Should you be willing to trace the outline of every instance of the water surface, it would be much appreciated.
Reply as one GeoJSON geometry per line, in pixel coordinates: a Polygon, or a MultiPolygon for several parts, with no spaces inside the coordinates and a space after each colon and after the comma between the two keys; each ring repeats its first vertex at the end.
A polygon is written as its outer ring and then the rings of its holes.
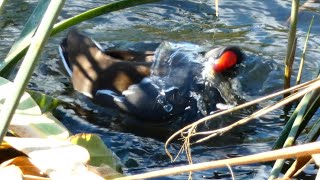
{"type": "MultiPolygon", "coordinates": [[[[213,47],[219,45],[238,45],[246,54],[246,60],[237,79],[241,85],[239,91],[243,98],[251,100],[276,91],[282,89],[283,73],[283,62],[286,53],[288,22],[291,4],[289,0],[279,0],[259,1],[247,0],[237,1],[227,0],[221,1],[219,9],[220,17],[215,17],[213,0],[165,0],[160,2],[136,7],[104,15],[82,23],[76,28],[93,38],[107,48],[114,48],[142,50],[154,50],[162,41],[184,42],[193,43],[205,48],[213,47]]],[[[63,32],[50,39],[28,87],[68,101],[78,106],[78,108],[60,107],[53,113],[74,133],[88,132],[99,134],[107,145],[119,156],[126,174],[135,174],[180,165],[187,164],[187,158],[183,155],[172,164],[164,151],[164,141],[179,125],[174,127],[152,126],[127,120],[131,118],[115,110],[99,107],[86,98],[72,90],[72,86],[68,77],[62,74],[57,62],[59,58],[57,50],[61,40],[67,32],[63,32]]],[[[237,128],[220,137],[214,138],[205,143],[194,146],[192,151],[194,163],[246,155],[270,150],[284,123],[284,112],[280,109],[257,119],[251,123],[237,128]]],[[[299,19],[301,23],[298,27],[298,48],[294,70],[297,70],[306,34],[311,17],[315,14],[315,22],[310,37],[303,76],[303,81],[312,79],[319,68],[319,4],[314,4],[315,8],[308,8],[301,12],[299,19]]],[[[3,59],[21,30],[26,19],[35,6],[36,1],[27,1],[13,0],[8,3],[7,10],[0,18],[0,57],[3,59]]],[[[237,179],[266,179],[272,167],[265,164],[255,164],[251,165],[232,167],[237,179]]],[[[59,20],[65,19],[91,8],[104,4],[104,0],[80,0],[78,1],[67,1],[59,20]]],[[[194,173],[193,178],[231,179],[230,173],[227,168],[217,169],[194,173]]],[[[211,123],[210,127],[221,127],[249,114],[252,110],[244,110],[211,123]]],[[[159,179],[187,179],[187,173],[177,176],[158,178],[159,179]]],[[[177,153],[179,149],[179,143],[175,142],[170,148],[173,153],[177,153]]],[[[274,99],[260,104],[261,108],[279,99],[274,99]]]]}

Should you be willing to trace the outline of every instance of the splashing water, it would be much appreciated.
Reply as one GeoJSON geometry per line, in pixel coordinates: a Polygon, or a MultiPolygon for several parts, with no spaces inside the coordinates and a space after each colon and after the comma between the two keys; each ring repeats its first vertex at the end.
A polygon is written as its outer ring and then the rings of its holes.
{"type": "MultiPolygon", "coordinates": [[[[151,68],[151,73],[150,78],[154,87],[157,89],[158,95],[156,99],[157,103],[160,104],[164,111],[172,114],[179,113],[189,107],[197,113],[202,116],[208,115],[212,112],[217,110],[217,103],[225,103],[233,105],[237,103],[236,97],[234,97],[232,88],[229,81],[220,74],[212,74],[210,69],[212,62],[205,59],[201,53],[205,50],[197,45],[189,43],[183,43],[163,42],[156,50],[154,62],[151,68]],[[183,109],[177,110],[178,106],[183,107],[183,109]]],[[[226,108],[230,106],[222,106],[226,108]]]]}
{"type": "Polygon", "coordinates": [[[161,106],[162,104],[163,109],[167,112],[169,113],[170,112],[173,110],[173,105],[166,99],[166,95],[164,91],[160,91],[159,95],[157,97],[157,104],[158,102],[161,106]]]}
{"type": "Polygon", "coordinates": [[[155,54],[155,60],[151,69],[151,75],[150,77],[153,82],[159,93],[157,98],[157,102],[161,105],[166,112],[171,112],[174,108],[176,102],[178,101],[178,103],[183,101],[190,102],[185,99],[194,99],[197,103],[197,109],[199,109],[202,114],[206,114],[206,109],[201,97],[197,91],[199,82],[203,81],[201,73],[204,67],[203,66],[204,57],[199,53],[203,50],[200,46],[188,43],[181,43],[163,42],[158,48],[155,54]],[[176,96],[168,97],[168,93],[176,91],[176,96]]]}

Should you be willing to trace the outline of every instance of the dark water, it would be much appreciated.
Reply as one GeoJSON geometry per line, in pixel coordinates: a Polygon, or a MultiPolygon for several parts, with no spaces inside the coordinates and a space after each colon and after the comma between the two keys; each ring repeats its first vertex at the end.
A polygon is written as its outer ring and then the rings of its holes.
{"type": "MultiPolygon", "coordinates": [[[[277,0],[259,1],[247,0],[239,1],[225,0],[220,2],[220,18],[215,17],[213,0],[166,0],[161,2],[132,8],[105,15],[80,24],[77,28],[103,44],[104,47],[143,50],[154,50],[161,41],[190,42],[205,47],[212,47],[216,45],[236,45],[242,48],[246,54],[247,58],[237,79],[242,84],[238,91],[244,99],[251,100],[276,91],[282,89],[283,62],[286,50],[288,25],[287,21],[290,13],[291,1],[287,0],[277,0]]],[[[188,163],[184,155],[172,164],[164,151],[164,141],[179,125],[171,127],[151,126],[147,123],[139,124],[129,121],[130,117],[115,110],[100,107],[92,103],[84,97],[73,91],[69,79],[61,73],[60,68],[57,64],[59,59],[57,48],[66,31],[50,39],[28,87],[68,101],[78,106],[76,107],[59,107],[54,113],[73,133],[88,132],[99,134],[107,145],[119,156],[126,174],[135,174],[188,163]]],[[[194,146],[192,150],[194,163],[246,155],[270,150],[284,123],[284,112],[280,109],[257,119],[251,123],[240,127],[220,137],[212,139],[204,144],[194,146]]],[[[315,15],[315,22],[310,37],[303,76],[303,81],[312,79],[319,68],[319,34],[320,30],[319,3],[300,13],[300,24],[298,28],[298,46],[296,62],[293,70],[297,70],[306,34],[312,15],[315,15]]],[[[8,4],[6,13],[0,15],[0,58],[3,59],[22,28],[36,1],[27,1],[13,0],[8,4]]],[[[266,179],[272,167],[265,164],[248,165],[232,167],[237,179],[266,179]]],[[[86,1],[67,1],[59,20],[64,19],[107,2],[100,0],[90,0],[86,1]]],[[[217,169],[194,173],[193,178],[231,179],[230,173],[227,168],[217,169]]],[[[221,118],[209,125],[212,127],[221,127],[249,114],[251,110],[244,110],[225,118],[221,118]]],[[[187,179],[187,174],[158,179],[187,179]]],[[[170,150],[174,153],[178,153],[180,143],[174,143],[170,150]]],[[[262,107],[278,100],[274,99],[260,104],[262,107]]]]}

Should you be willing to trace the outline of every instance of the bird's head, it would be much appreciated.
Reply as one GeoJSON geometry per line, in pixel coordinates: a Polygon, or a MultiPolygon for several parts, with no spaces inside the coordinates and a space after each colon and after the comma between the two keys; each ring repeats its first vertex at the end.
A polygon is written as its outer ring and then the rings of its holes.
{"type": "Polygon", "coordinates": [[[221,75],[225,77],[233,77],[237,74],[236,70],[244,59],[244,55],[240,49],[238,47],[234,46],[228,46],[224,47],[220,47],[213,49],[209,51],[205,54],[205,60],[204,75],[209,77],[213,77],[219,75],[221,75]]]}

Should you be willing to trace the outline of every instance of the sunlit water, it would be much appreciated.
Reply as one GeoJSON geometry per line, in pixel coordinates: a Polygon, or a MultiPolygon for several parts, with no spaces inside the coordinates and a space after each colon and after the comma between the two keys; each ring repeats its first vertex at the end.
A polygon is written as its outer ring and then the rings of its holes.
{"type": "MultiPolygon", "coordinates": [[[[219,9],[220,17],[216,19],[213,0],[166,0],[161,2],[132,8],[104,15],[82,23],[76,28],[90,36],[107,48],[115,48],[141,50],[155,50],[161,42],[165,41],[194,43],[203,48],[208,48],[218,45],[237,45],[246,53],[246,60],[241,68],[236,80],[240,82],[237,87],[240,96],[248,101],[281,89],[283,80],[283,61],[285,57],[287,40],[288,20],[290,12],[291,1],[285,0],[254,1],[250,0],[237,1],[227,0],[221,1],[219,9]]],[[[47,45],[28,87],[68,101],[78,106],[74,108],[60,106],[54,113],[73,133],[88,132],[99,134],[107,145],[119,156],[126,174],[135,174],[180,165],[187,164],[186,156],[182,155],[172,164],[164,151],[164,140],[175,130],[179,128],[179,124],[153,125],[138,122],[133,118],[118,111],[97,106],[85,97],[73,91],[70,81],[66,76],[62,74],[58,65],[59,57],[57,51],[59,43],[67,32],[63,32],[51,39],[47,45]]],[[[283,110],[279,109],[238,128],[217,138],[212,139],[203,144],[193,146],[192,154],[194,163],[246,155],[270,150],[274,141],[278,136],[284,122],[283,110]]],[[[298,30],[298,48],[294,70],[297,70],[306,34],[311,17],[315,14],[315,22],[310,37],[303,75],[303,81],[312,79],[316,74],[319,68],[319,33],[320,29],[319,16],[319,3],[301,12],[298,30]]],[[[6,13],[0,15],[0,59],[4,58],[14,40],[18,35],[32,10],[35,6],[36,1],[25,1],[15,0],[9,2],[6,13]]],[[[271,169],[267,164],[253,164],[255,165],[237,166],[232,168],[237,179],[266,179],[271,169]]],[[[67,1],[59,20],[65,19],[91,8],[101,5],[106,1],[98,0],[67,1]]],[[[217,169],[194,173],[193,178],[231,179],[231,175],[227,168],[217,169]]],[[[208,126],[216,128],[224,126],[251,113],[254,109],[248,109],[209,123],[208,126]]],[[[187,174],[158,179],[187,179],[187,174]]],[[[179,149],[179,142],[169,148],[175,154],[179,149]]],[[[261,107],[268,105],[278,99],[273,99],[260,104],[261,107]]]]}

